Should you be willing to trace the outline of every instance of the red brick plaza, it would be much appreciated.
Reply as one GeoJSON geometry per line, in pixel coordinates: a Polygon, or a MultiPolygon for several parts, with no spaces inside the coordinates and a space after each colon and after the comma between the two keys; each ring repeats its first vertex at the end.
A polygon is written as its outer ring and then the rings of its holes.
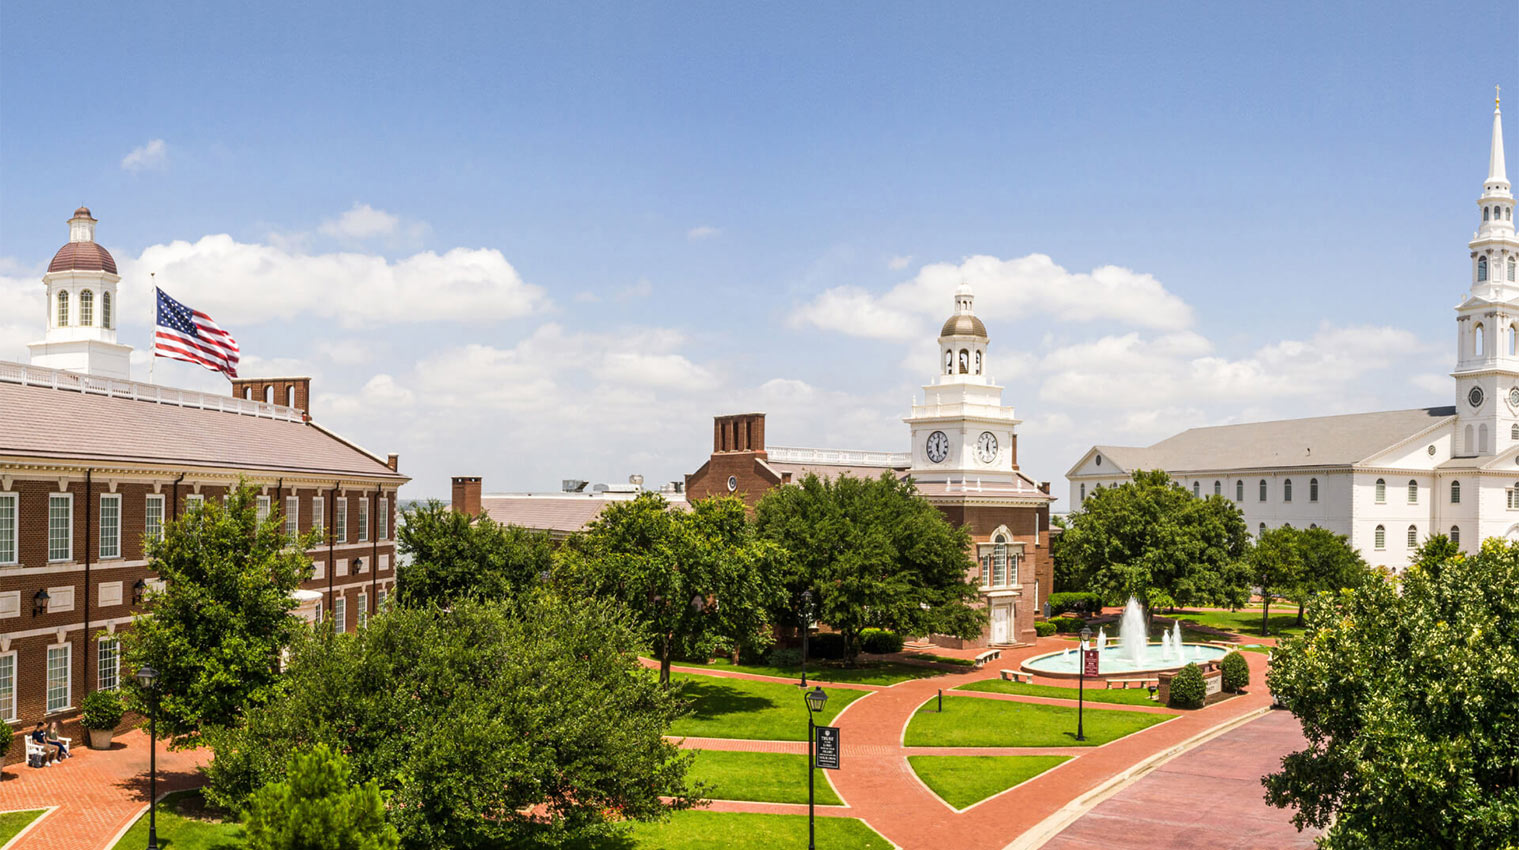
{"type": "MultiPolygon", "coordinates": [[[[1040,748],[908,748],[901,741],[912,713],[939,691],[991,677],[1031,656],[1070,644],[1052,637],[1034,646],[1007,651],[983,670],[908,681],[887,687],[835,684],[828,687],[871,691],[845,709],[835,721],[842,731],[843,770],[825,772],[846,805],[818,808],[821,816],[860,818],[904,850],[1111,847],[1309,848],[1313,837],[1293,830],[1289,813],[1266,806],[1258,778],[1302,742],[1295,718],[1270,710],[1264,679],[1266,656],[1244,652],[1252,668],[1252,691],[1098,747],[1040,748]],[[958,813],[917,779],[905,759],[917,755],[1069,755],[1071,761],[958,813]]],[[[77,750],[78,756],[43,770],[12,763],[0,775],[0,811],[56,807],[8,850],[102,850],[146,808],[147,736],[135,731],[121,736],[110,751],[77,750]]],[[[171,753],[159,748],[159,793],[202,784],[198,768],[209,760],[209,752],[171,753]]],[[[683,747],[805,753],[806,743],[686,738],[683,747]]],[[[805,814],[805,805],[714,801],[711,810],[805,814]]],[[[1069,705],[1064,701],[1026,696],[955,691],[955,696],[1069,705]]],[[[1162,708],[1094,703],[1093,709],[1152,712],[1162,708]]],[[[768,677],[684,667],[689,672],[773,681],[768,677]]]]}

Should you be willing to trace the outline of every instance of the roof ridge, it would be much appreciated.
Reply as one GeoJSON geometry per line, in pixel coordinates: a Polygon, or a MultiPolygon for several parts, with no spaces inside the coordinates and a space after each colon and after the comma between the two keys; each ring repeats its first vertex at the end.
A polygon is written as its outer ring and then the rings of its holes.
{"type": "Polygon", "coordinates": [[[169,387],[126,379],[111,378],[0,360],[0,382],[150,403],[301,423],[306,421],[305,412],[295,408],[264,401],[169,387]]]}

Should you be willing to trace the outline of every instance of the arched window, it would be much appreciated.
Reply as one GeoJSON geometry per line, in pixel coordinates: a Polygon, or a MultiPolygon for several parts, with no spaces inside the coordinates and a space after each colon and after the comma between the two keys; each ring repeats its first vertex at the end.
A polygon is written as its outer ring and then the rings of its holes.
{"type": "Polygon", "coordinates": [[[1215,480],[1213,487],[1213,494],[1216,496],[1221,496],[1222,490],[1222,486],[1221,481],[1215,480]]]}
{"type": "MultiPolygon", "coordinates": [[[[1483,356],[1485,347],[1484,344],[1484,328],[1480,323],[1474,326],[1473,339],[1473,356],[1483,356]]],[[[1482,267],[1484,271],[1482,279],[1485,280],[1485,263],[1482,267]]]]}
{"type": "Polygon", "coordinates": [[[1283,502],[1292,502],[1292,484],[1291,479],[1285,479],[1283,486],[1283,502]]]}
{"type": "Polygon", "coordinates": [[[1510,325],[1506,331],[1507,354],[1511,355],[1516,354],[1516,329],[1514,325],[1510,325]]]}
{"type": "Polygon", "coordinates": [[[1416,480],[1409,480],[1407,487],[1407,500],[1408,504],[1418,504],[1418,486],[1416,480]]]}
{"type": "Polygon", "coordinates": [[[1490,207],[1484,207],[1483,216],[1483,221],[1485,222],[1490,221],[1490,207]]]}
{"type": "Polygon", "coordinates": [[[954,355],[952,350],[947,350],[945,355],[944,374],[953,374],[954,362],[954,355]]]}
{"type": "Polygon", "coordinates": [[[86,289],[80,293],[79,302],[79,322],[80,326],[88,327],[93,325],[93,314],[94,298],[92,290],[86,289]]]}
{"type": "Polygon", "coordinates": [[[1458,526],[1453,525],[1450,530],[1449,537],[1451,543],[1459,547],[1460,543],[1460,530],[1458,526]]]}
{"type": "Polygon", "coordinates": [[[1512,221],[1512,207],[1504,209],[1505,216],[1505,220],[1512,221]]]}
{"type": "Polygon", "coordinates": [[[1410,525],[1407,530],[1406,539],[1407,547],[1411,549],[1417,547],[1418,543],[1418,533],[1416,525],[1410,525]]]}
{"type": "Polygon", "coordinates": [[[974,374],[980,375],[982,372],[982,351],[976,350],[974,354],[974,374]]]}
{"type": "Polygon", "coordinates": [[[58,292],[57,301],[57,327],[66,327],[69,323],[69,293],[65,289],[58,292]]]}
{"type": "Polygon", "coordinates": [[[1474,430],[1472,424],[1465,425],[1463,443],[1465,453],[1469,455],[1475,453],[1474,430]]]}
{"type": "Polygon", "coordinates": [[[1319,497],[1319,484],[1316,478],[1311,478],[1309,486],[1309,498],[1310,502],[1317,502],[1319,497]]]}
{"type": "Polygon", "coordinates": [[[992,586],[1005,586],[1007,582],[1007,552],[1006,539],[999,533],[993,538],[992,577],[992,586]]]}
{"type": "Polygon", "coordinates": [[[1514,282],[1516,279],[1516,258],[1510,257],[1507,262],[1507,278],[1510,282],[1514,282]]]}
{"type": "Polygon", "coordinates": [[[1483,423],[1478,425],[1478,453],[1486,453],[1489,449],[1489,433],[1487,424],[1483,423]]]}
{"type": "Polygon", "coordinates": [[[1263,536],[1267,529],[1265,523],[1260,523],[1258,532],[1258,536],[1263,536]]]}
{"type": "Polygon", "coordinates": [[[273,402],[273,386],[269,385],[264,388],[264,402],[272,404],[273,402]]]}
{"type": "Polygon", "coordinates": [[[1200,498],[1200,482],[1194,480],[1192,487],[1192,491],[1194,498],[1200,498]]]}
{"type": "Polygon", "coordinates": [[[1374,537],[1374,549],[1379,550],[1385,549],[1385,528],[1381,525],[1375,526],[1374,537]]]}
{"type": "Polygon", "coordinates": [[[1262,502],[1267,501],[1268,486],[1265,479],[1260,479],[1258,486],[1258,500],[1262,502]]]}
{"type": "Polygon", "coordinates": [[[252,400],[252,386],[245,386],[243,389],[243,398],[246,400],[252,400]]]}
{"type": "Polygon", "coordinates": [[[1236,480],[1236,492],[1235,501],[1239,502],[1243,502],[1244,494],[1244,485],[1242,480],[1236,480]]]}
{"type": "Polygon", "coordinates": [[[1384,504],[1386,500],[1386,485],[1385,480],[1378,478],[1375,483],[1375,503],[1380,504],[1384,504]]]}
{"type": "Polygon", "coordinates": [[[111,293],[105,290],[102,294],[102,322],[101,327],[107,329],[112,328],[111,297],[111,293]]]}
{"type": "Polygon", "coordinates": [[[1084,502],[1086,495],[1086,486],[1083,482],[1080,486],[1080,500],[1084,502]]]}
{"type": "Polygon", "coordinates": [[[961,349],[959,353],[959,374],[968,374],[970,369],[969,362],[969,352],[965,349],[961,349]]]}
{"type": "Polygon", "coordinates": [[[295,403],[295,388],[294,385],[287,387],[285,405],[289,407],[294,407],[295,403]]]}
{"type": "Polygon", "coordinates": [[[1486,257],[1478,257],[1477,266],[1477,282],[1483,282],[1488,280],[1488,262],[1486,257]]]}
{"type": "Polygon", "coordinates": [[[1459,504],[1461,500],[1461,489],[1459,481],[1452,481],[1450,488],[1450,502],[1453,504],[1459,504]]]}
{"type": "Polygon", "coordinates": [[[1519,440],[1519,424],[1514,424],[1516,425],[1511,426],[1511,440],[1519,440]]]}
{"type": "Polygon", "coordinates": [[[1314,523],[1310,523],[1309,529],[1312,530],[1316,529],[1319,527],[1314,523]]]}

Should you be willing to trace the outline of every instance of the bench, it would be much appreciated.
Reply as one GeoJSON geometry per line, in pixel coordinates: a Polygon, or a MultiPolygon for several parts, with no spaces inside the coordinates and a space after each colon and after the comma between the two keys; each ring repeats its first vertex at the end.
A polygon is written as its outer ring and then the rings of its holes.
{"type": "Polygon", "coordinates": [[[1122,689],[1128,689],[1129,685],[1132,684],[1140,688],[1146,688],[1150,683],[1155,683],[1158,687],[1158,679],[1154,678],[1111,678],[1106,680],[1106,689],[1112,689],[1116,683],[1122,689]]]}
{"type": "Polygon", "coordinates": [[[1033,673],[1003,668],[1000,672],[1001,680],[1020,682],[1029,684],[1033,683],[1033,673]]]}
{"type": "Polygon", "coordinates": [[[989,649],[978,654],[974,660],[974,669],[981,669],[988,661],[995,660],[1000,658],[1000,649],[989,649]]]}
{"type": "MultiPolygon", "coordinates": [[[[58,750],[50,744],[40,744],[33,740],[29,734],[24,737],[26,748],[26,760],[29,765],[32,755],[41,754],[45,763],[53,763],[58,750]]],[[[58,740],[66,745],[72,754],[72,738],[59,736],[58,740]]]]}

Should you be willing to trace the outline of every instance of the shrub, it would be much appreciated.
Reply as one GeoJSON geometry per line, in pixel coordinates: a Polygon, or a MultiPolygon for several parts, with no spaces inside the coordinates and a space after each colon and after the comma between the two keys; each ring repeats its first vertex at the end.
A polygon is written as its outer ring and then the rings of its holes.
{"type": "Polygon", "coordinates": [[[0,760],[2,762],[12,744],[14,735],[7,727],[7,732],[0,735],[0,760]]]}
{"type": "Polygon", "coordinates": [[[1040,637],[1046,637],[1052,635],[1056,632],[1057,628],[1053,622],[1045,621],[1035,622],[1036,634],[1040,637]]]}
{"type": "Polygon", "coordinates": [[[334,850],[393,850],[401,844],[397,830],[385,821],[385,796],[374,779],[362,784],[352,783],[348,758],[320,743],[310,750],[292,756],[285,781],[270,782],[254,794],[243,819],[249,838],[249,847],[258,850],[301,850],[318,847],[334,850]]]}
{"type": "Polygon", "coordinates": [[[845,655],[845,640],[843,635],[839,633],[822,633],[811,636],[808,646],[808,654],[809,658],[832,660],[842,659],[845,655]]]}
{"type": "Polygon", "coordinates": [[[1057,617],[1047,621],[1054,624],[1056,631],[1060,633],[1070,633],[1079,632],[1085,625],[1084,620],[1079,617],[1057,617]]]}
{"type": "Polygon", "coordinates": [[[1223,689],[1232,692],[1239,692],[1250,684],[1250,672],[1248,663],[1239,651],[1232,651],[1221,660],[1222,684],[1223,689]]]}
{"type": "Polygon", "coordinates": [[[770,666],[783,668],[800,666],[801,660],[801,650],[796,648],[776,648],[771,650],[765,658],[765,663],[770,666]]]}
{"type": "Polygon", "coordinates": [[[1089,615],[1099,613],[1102,607],[1102,600],[1098,594],[1089,592],[1062,592],[1049,594],[1048,601],[1052,614],[1058,614],[1066,612],[1077,612],[1089,615]]]}
{"type": "Polygon", "coordinates": [[[115,691],[95,690],[83,697],[81,723],[84,728],[95,730],[114,730],[121,721],[124,711],[120,695],[115,691]]]}
{"type": "Polygon", "coordinates": [[[886,654],[900,652],[903,648],[904,642],[902,637],[894,632],[878,629],[863,629],[860,635],[861,648],[863,652],[875,654],[886,654]]]}
{"type": "Polygon", "coordinates": [[[1205,685],[1202,673],[1196,663],[1190,663],[1182,669],[1170,680],[1168,700],[1168,707],[1186,709],[1202,708],[1205,697],[1205,685]]]}

